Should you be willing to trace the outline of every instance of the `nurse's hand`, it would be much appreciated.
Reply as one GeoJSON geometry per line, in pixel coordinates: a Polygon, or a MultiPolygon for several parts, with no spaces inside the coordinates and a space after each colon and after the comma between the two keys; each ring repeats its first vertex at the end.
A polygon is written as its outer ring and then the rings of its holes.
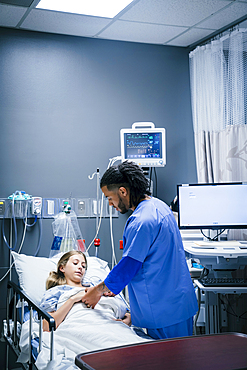
{"type": "Polygon", "coordinates": [[[90,287],[85,289],[86,294],[83,296],[82,301],[84,303],[89,307],[94,308],[96,304],[97,304],[104,293],[108,293],[110,292],[109,290],[104,283],[105,282],[103,282],[98,285],[94,287],[90,287]]]}
{"type": "Polygon", "coordinates": [[[81,301],[86,304],[87,307],[90,308],[94,308],[95,306],[99,301],[102,295],[102,294],[97,288],[97,286],[93,287],[92,287],[85,289],[85,294],[82,298],[81,301]]]}
{"type": "Polygon", "coordinates": [[[109,297],[115,297],[116,295],[112,292],[108,291],[110,292],[107,292],[103,293],[104,296],[109,297]]]}

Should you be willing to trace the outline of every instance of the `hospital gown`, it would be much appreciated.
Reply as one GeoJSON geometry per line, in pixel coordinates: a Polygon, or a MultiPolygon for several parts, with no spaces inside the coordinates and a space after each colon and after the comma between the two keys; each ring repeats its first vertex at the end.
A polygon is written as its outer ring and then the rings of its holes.
{"type": "Polygon", "coordinates": [[[74,289],[74,287],[73,286],[65,285],[58,285],[47,290],[44,294],[41,301],[40,305],[41,309],[47,312],[53,312],[57,310],[57,305],[61,295],[67,291],[74,289]]]}

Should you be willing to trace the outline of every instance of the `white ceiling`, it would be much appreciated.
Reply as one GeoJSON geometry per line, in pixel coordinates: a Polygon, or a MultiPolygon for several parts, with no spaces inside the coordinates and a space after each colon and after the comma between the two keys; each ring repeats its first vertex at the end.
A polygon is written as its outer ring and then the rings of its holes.
{"type": "Polygon", "coordinates": [[[241,22],[241,27],[247,28],[247,0],[135,0],[113,19],[88,16],[36,9],[39,0],[0,0],[0,26],[26,30],[70,35],[94,38],[125,41],[163,45],[167,45],[184,47],[193,46],[236,24],[241,22]]]}

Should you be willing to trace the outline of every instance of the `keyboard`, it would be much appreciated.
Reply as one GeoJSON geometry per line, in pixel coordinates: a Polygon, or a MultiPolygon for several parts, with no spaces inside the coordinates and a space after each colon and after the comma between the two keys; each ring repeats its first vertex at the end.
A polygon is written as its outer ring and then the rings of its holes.
{"type": "Polygon", "coordinates": [[[197,280],[206,287],[247,287],[247,279],[245,278],[213,278],[205,277],[197,280]]]}

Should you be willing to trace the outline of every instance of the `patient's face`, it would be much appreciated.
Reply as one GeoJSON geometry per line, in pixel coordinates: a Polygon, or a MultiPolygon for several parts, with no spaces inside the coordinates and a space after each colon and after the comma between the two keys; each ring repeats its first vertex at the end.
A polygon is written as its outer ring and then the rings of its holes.
{"type": "Polygon", "coordinates": [[[68,285],[72,285],[74,286],[81,285],[81,281],[85,273],[86,267],[86,263],[83,255],[77,254],[75,254],[70,257],[66,265],[60,267],[60,271],[62,271],[63,272],[66,279],[68,285]]]}

